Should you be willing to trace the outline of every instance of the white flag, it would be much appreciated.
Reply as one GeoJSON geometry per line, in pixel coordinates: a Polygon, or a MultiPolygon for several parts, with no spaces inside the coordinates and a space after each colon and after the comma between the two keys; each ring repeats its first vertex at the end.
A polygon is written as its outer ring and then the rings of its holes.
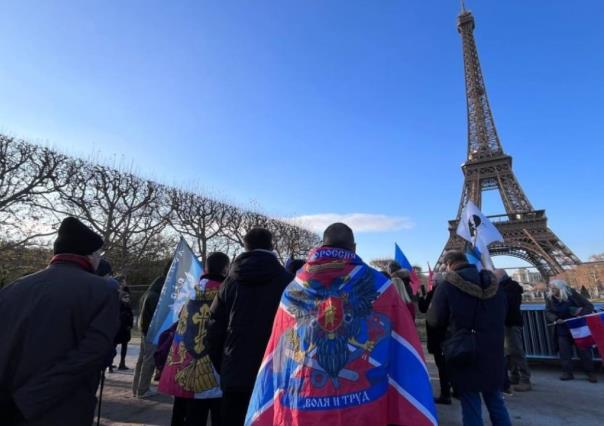
{"type": "Polygon", "coordinates": [[[468,201],[462,212],[461,218],[456,231],[459,236],[472,244],[472,247],[477,249],[480,253],[483,266],[487,269],[494,269],[488,249],[488,245],[493,242],[499,241],[503,241],[503,237],[499,231],[488,219],[472,201],[468,201]]]}

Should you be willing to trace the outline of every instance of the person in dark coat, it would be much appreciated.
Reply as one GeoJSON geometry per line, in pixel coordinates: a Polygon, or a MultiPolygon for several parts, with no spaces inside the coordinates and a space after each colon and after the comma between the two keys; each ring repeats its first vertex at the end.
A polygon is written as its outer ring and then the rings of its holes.
{"type": "Polygon", "coordinates": [[[155,369],[155,363],[154,356],[157,346],[147,342],[146,337],[149,327],[157,306],[162,289],[171,266],[171,261],[166,264],[162,274],[155,279],[141,298],[139,302],[140,309],[138,325],[141,332],[141,341],[138,359],[136,364],[132,388],[133,396],[140,398],[145,398],[158,394],[155,390],[150,387],[155,369]]]}
{"type": "Polygon", "coordinates": [[[118,328],[119,306],[116,284],[94,274],[101,258],[102,238],[75,218],[68,217],[61,224],[54,245],[54,256],[46,269],[20,279],[0,291],[0,381],[0,425],[78,426],[92,424],[96,400],[95,394],[99,383],[101,371],[106,365],[112,351],[114,338],[118,328]]]}
{"type": "Polygon", "coordinates": [[[290,260],[286,265],[286,270],[293,275],[295,275],[298,270],[302,268],[305,264],[306,263],[304,259],[290,259],[290,260]]]}
{"type": "Polygon", "coordinates": [[[205,343],[213,363],[220,374],[223,393],[221,415],[223,424],[231,426],[243,425],[247,409],[255,381],[271,332],[273,321],[282,294],[286,286],[293,280],[293,276],[284,269],[273,252],[272,235],[267,229],[256,228],[249,231],[244,238],[245,252],[238,256],[231,266],[229,273],[212,305],[205,343]]]}
{"type": "MultiPolygon", "coordinates": [[[[117,346],[121,345],[120,358],[120,362],[118,368],[118,370],[124,371],[129,370],[125,363],[125,359],[127,354],[128,343],[131,339],[131,330],[133,326],[133,313],[130,302],[130,294],[120,289],[119,295],[120,299],[120,311],[119,318],[120,324],[119,329],[114,341],[116,346],[116,354],[117,352],[117,346]]],[[[113,372],[113,365],[111,365],[108,371],[113,372]]]]}
{"type": "Polygon", "coordinates": [[[574,379],[572,364],[573,346],[575,346],[578,355],[581,360],[583,368],[588,377],[589,382],[596,383],[597,379],[594,370],[592,350],[577,347],[568,327],[565,323],[565,320],[575,317],[593,313],[595,307],[589,301],[575,290],[571,288],[562,280],[554,280],[549,283],[549,289],[546,302],[546,317],[548,321],[555,324],[556,341],[558,346],[563,373],[560,379],[564,381],[574,379]]]}
{"type": "Polygon", "coordinates": [[[458,251],[448,252],[444,260],[447,270],[444,280],[437,288],[428,311],[428,322],[431,327],[446,328],[447,340],[462,330],[476,330],[476,359],[474,363],[452,367],[445,351],[445,358],[448,364],[448,370],[453,388],[459,395],[462,406],[463,425],[482,425],[481,396],[484,400],[493,424],[506,426],[512,424],[501,392],[503,386],[504,368],[504,326],[507,309],[506,299],[504,291],[493,274],[487,270],[479,272],[475,266],[468,264],[464,254],[458,251]]]}
{"type": "MultiPolygon", "coordinates": [[[[446,328],[432,327],[426,319],[427,351],[433,355],[438,371],[440,387],[440,396],[434,399],[437,404],[451,405],[451,383],[447,372],[445,360],[442,348],[442,343],[445,338],[446,328]]],[[[425,314],[428,310],[432,300],[435,291],[439,284],[439,280],[435,280],[433,288],[426,293],[422,285],[422,294],[418,299],[418,307],[419,311],[425,314]]]]}
{"type": "Polygon", "coordinates": [[[507,379],[508,369],[510,373],[509,385],[515,385],[513,389],[519,392],[530,391],[532,387],[530,380],[530,374],[523,343],[523,320],[521,311],[521,307],[523,290],[519,283],[510,278],[504,270],[498,268],[495,273],[505,291],[507,302],[507,311],[505,323],[505,341],[506,371],[503,377],[507,379]]]}

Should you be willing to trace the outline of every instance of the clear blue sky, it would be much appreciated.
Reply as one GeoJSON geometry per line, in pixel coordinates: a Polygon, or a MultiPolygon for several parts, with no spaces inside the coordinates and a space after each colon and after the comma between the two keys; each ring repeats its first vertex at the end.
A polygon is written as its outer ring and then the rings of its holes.
{"type": "MultiPolygon", "coordinates": [[[[447,238],[447,221],[456,215],[462,182],[460,167],[466,156],[466,122],[461,42],[454,23],[460,6],[456,0],[306,1],[4,1],[0,7],[0,131],[86,156],[98,151],[104,159],[123,158],[143,174],[166,183],[199,184],[220,196],[244,205],[252,198],[271,216],[360,213],[385,215],[373,224],[383,231],[358,233],[359,253],[367,259],[392,255],[395,239],[414,264],[436,260],[447,238]]],[[[604,192],[602,183],[604,119],[604,3],[600,0],[575,2],[556,0],[466,1],[478,21],[475,33],[492,108],[504,149],[514,157],[515,171],[535,208],[546,208],[552,229],[582,258],[604,250],[604,192]]],[[[498,213],[495,204],[487,202],[486,213],[498,213]]]]}

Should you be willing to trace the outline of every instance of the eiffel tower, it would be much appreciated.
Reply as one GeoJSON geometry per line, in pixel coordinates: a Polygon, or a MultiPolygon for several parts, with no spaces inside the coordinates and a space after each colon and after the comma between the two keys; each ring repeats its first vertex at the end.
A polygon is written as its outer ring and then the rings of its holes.
{"type": "Polygon", "coordinates": [[[449,222],[449,239],[436,265],[436,270],[444,270],[443,257],[448,250],[463,250],[466,242],[455,234],[462,211],[469,199],[480,208],[482,191],[497,190],[501,197],[506,213],[489,217],[504,237],[504,243],[494,243],[488,247],[492,255],[506,255],[520,258],[534,265],[545,279],[562,272],[565,267],[579,264],[580,260],[573,253],[548,227],[545,210],[535,210],[520,185],[512,169],[512,157],[504,152],[500,142],[487,96],[473,33],[475,26],[474,18],[470,11],[466,10],[462,0],[462,8],[457,20],[457,27],[462,39],[467,104],[468,136],[468,149],[466,162],[462,166],[464,181],[461,199],[456,219],[449,222]]]}

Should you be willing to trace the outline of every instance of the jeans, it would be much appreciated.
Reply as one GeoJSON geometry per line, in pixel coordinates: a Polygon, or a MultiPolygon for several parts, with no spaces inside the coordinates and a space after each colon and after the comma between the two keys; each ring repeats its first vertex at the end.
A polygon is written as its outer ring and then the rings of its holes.
{"type": "Polygon", "coordinates": [[[484,424],[482,419],[481,394],[487,407],[491,421],[494,426],[511,426],[511,420],[503,399],[501,392],[467,392],[460,395],[462,410],[463,426],[481,426],[484,424]]]}
{"type": "MultiPolygon", "coordinates": [[[[572,362],[573,350],[573,346],[575,346],[574,340],[570,334],[567,335],[562,335],[558,336],[560,359],[562,366],[562,368],[565,373],[572,374],[573,370],[572,362]]],[[[588,349],[581,349],[577,347],[577,354],[582,362],[583,370],[588,374],[593,373],[594,369],[592,352],[588,349]]]]}
{"type": "Polygon", "coordinates": [[[132,392],[134,396],[140,396],[148,391],[152,380],[155,368],[155,363],[153,355],[156,349],[156,345],[146,342],[144,334],[141,338],[141,345],[134,376],[132,392]]]}
{"type": "Polygon", "coordinates": [[[505,327],[505,352],[507,360],[507,366],[510,372],[513,383],[530,383],[530,371],[529,371],[522,339],[522,333],[523,327],[519,326],[505,327]]]}

